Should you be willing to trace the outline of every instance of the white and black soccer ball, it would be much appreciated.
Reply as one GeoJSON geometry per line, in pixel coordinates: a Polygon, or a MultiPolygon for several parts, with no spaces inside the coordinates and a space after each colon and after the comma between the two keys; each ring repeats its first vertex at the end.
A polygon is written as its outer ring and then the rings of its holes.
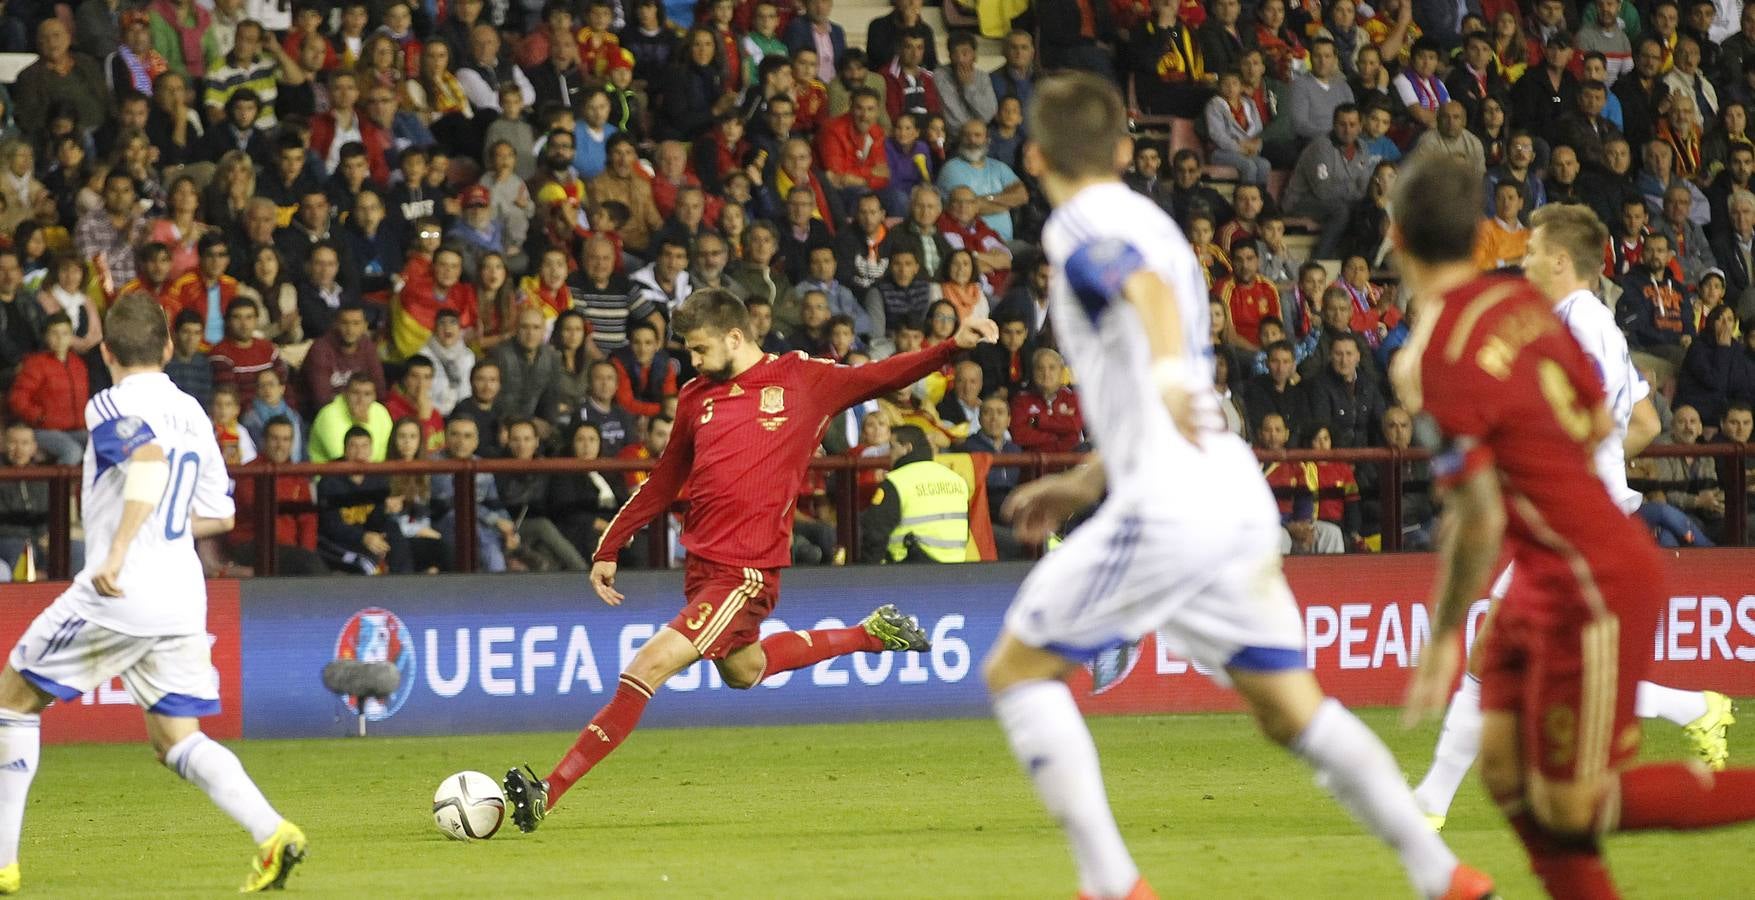
{"type": "Polygon", "coordinates": [[[485,840],[495,835],[504,821],[506,804],[499,782],[479,771],[464,771],[446,777],[436,791],[433,802],[433,816],[436,827],[450,838],[462,841],[485,840]]]}

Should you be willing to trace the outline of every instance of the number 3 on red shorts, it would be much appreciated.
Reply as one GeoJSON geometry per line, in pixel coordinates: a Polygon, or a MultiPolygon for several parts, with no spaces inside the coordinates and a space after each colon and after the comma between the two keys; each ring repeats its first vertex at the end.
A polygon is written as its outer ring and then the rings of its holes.
{"type": "Polygon", "coordinates": [[[713,612],[713,604],[706,602],[701,602],[696,605],[700,613],[696,616],[686,620],[686,624],[689,629],[694,630],[701,628],[708,618],[713,612]]]}

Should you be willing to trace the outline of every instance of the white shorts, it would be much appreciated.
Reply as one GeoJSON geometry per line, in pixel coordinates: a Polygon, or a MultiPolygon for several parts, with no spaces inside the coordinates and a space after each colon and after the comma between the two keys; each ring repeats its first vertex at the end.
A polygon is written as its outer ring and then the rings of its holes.
{"type": "Polygon", "coordinates": [[[1280,530],[1274,518],[1225,522],[1223,514],[1201,522],[1158,520],[1136,509],[1118,510],[1106,505],[1030,572],[1006,616],[1006,629],[1021,642],[1081,661],[1155,631],[1169,652],[1209,668],[1222,683],[1225,667],[1265,671],[1306,668],[1303,621],[1282,571],[1279,549],[1280,530]]]}
{"type": "Polygon", "coordinates": [[[125,635],[87,621],[57,602],[37,617],[14,648],[9,659],[10,666],[34,686],[61,701],[71,701],[119,675],[134,702],[147,712],[174,717],[205,717],[220,713],[218,674],[211,662],[208,635],[148,636],[125,635]]]}

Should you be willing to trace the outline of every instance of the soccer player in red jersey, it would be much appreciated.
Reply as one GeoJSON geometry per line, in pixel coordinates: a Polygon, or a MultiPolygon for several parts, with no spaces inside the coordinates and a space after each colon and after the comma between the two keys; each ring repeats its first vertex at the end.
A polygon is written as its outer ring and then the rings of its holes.
{"type": "Polygon", "coordinates": [[[1513,580],[1483,639],[1481,771],[1484,782],[1526,847],[1534,870],[1552,897],[1601,899],[1618,896],[1600,854],[1600,836],[1612,831],[1704,828],[1755,819],[1755,768],[1713,773],[1697,762],[1631,766],[1642,738],[1634,712],[1635,686],[1651,656],[1651,634],[1663,600],[1661,561],[1648,534],[1620,511],[1592,470],[1592,450],[1612,427],[1600,381],[1589,358],[1535,287],[1521,278],[1477,275],[1469,257],[1476,220],[1477,181],[1455,160],[1432,158],[1414,163],[1398,180],[1392,231],[1404,281],[1418,298],[1411,337],[1392,363],[1392,380],[1405,407],[1429,411],[1446,435],[1447,445],[1432,467],[1447,494],[1440,530],[1440,575],[1435,591],[1433,633],[1408,692],[1408,721],[1444,707],[1460,664],[1460,632],[1469,604],[1482,593],[1507,537],[1515,566],[1513,580]]]}
{"type": "Polygon", "coordinates": [[[618,554],[644,525],[668,508],[686,482],[690,497],[681,538],[687,552],[684,609],[640,649],[621,676],[614,698],[597,713],[549,776],[539,781],[528,768],[509,770],[504,783],[520,830],[531,832],[569,788],[618,746],[636,726],[649,699],[670,678],[703,658],[713,660],[728,687],[747,689],[774,675],[854,652],[923,651],[931,647],[918,625],[886,604],[859,625],[844,628],[785,632],[760,639],[760,627],[778,601],[780,570],[789,565],[794,507],[809,462],[830,418],[850,406],[903,387],[946,365],[957,350],[996,340],[997,329],[988,319],[967,319],[950,341],[853,369],[799,353],[765,354],[753,339],[744,304],[725,291],[705,289],[690,296],[675,312],[672,331],[683,339],[699,376],[681,389],[672,437],[650,476],[609,525],[595,553],[590,581],[599,598],[614,606],[624,598],[615,587],[618,554]]]}

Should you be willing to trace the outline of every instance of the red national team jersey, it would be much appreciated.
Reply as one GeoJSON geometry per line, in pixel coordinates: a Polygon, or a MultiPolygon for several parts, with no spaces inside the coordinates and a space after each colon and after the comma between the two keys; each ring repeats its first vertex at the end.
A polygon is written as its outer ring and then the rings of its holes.
{"type": "Polygon", "coordinates": [[[910,384],[947,363],[957,347],[950,341],[852,369],[796,352],[780,356],[771,354],[736,378],[721,383],[701,375],[681,389],[671,440],[653,472],[610,524],[594,555],[594,561],[612,561],[639,529],[670,504],[685,481],[691,496],[681,539],[690,554],[718,563],[766,570],[790,566],[793,513],[808,464],[830,418],[852,405],[910,384]]]}
{"type": "Polygon", "coordinates": [[[1432,413],[1450,443],[1446,452],[1433,461],[1434,475],[1452,484],[1489,466],[1497,468],[1508,516],[1508,537],[1520,575],[1555,587],[1542,595],[1592,603],[1594,594],[1612,604],[1627,593],[1600,589],[1594,584],[1615,580],[1620,572],[1655,571],[1660,562],[1649,537],[1632,519],[1620,513],[1593,470],[1591,437],[1593,412],[1605,399],[1592,362],[1552,311],[1550,302],[1521,277],[1481,277],[1453,290],[1423,309],[1410,347],[1419,363],[1419,379],[1405,398],[1432,413]]]}

